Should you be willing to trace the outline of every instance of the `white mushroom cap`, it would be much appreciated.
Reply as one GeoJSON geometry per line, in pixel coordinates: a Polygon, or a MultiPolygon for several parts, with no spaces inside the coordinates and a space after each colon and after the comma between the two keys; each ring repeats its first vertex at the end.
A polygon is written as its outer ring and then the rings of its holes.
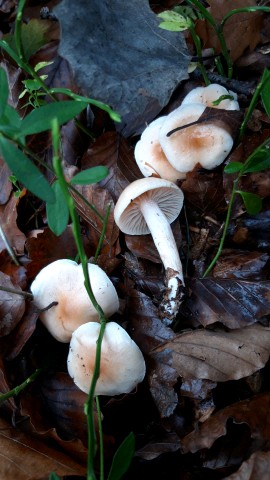
{"type": "MultiPolygon", "coordinates": [[[[79,326],[84,323],[98,320],[98,315],[95,308],[90,300],[84,285],[84,278],[82,266],[71,260],[67,259],[60,259],[50,264],[41,270],[30,287],[34,298],[34,302],[39,309],[43,309],[53,302],[58,302],[58,304],[41,313],[40,318],[43,323],[49,331],[58,341],[66,343],[70,341],[71,336],[74,330],[79,326]]],[[[104,312],[105,316],[110,316],[118,310],[119,306],[119,300],[114,286],[106,274],[101,268],[94,264],[88,264],[88,269],[91,286],[95,297],[104,312]]]]}
{"type": "MultiPolygon", "coordinates": [[[[144,378],[146,369],[144,359],[141,351],[125,330],[121,326],[114,322],[108,322],[106,326],[102,342],[101,352],[100,375],[96,384],[95,395],[116,395],[131,392],[144,378]]],[[[91,322],[83,325],[76,329],[72,335],[67,363],[69,373],[78,387],[83,391],[87,393],[89,392],[94,370],[96,351],[96,344],[100,330],[100,324],[96,322],[91,322]]]]}
{"type": "Polygon", "coordinates": [[[144,177],[154,176],[163,178],[176,183],[177,180],[186,178],[186,174],[177,171],[168,161],[160,145],[159,136],[160,130],[166,117],[162,116],[150,123],[143,132],[140,139],[135,146],[134,155],[137,164],[144,177]]]}
{"type": "Polygon", "coordinates": [[[240,109],[239,105],[237,101],[237,94],[233,92],[218,84],[211,84],[206,87],[198,87],[190,91],[186,96],[182,102],[181,106],[189,104],[199,103],[212,108],[231,110],[238,110],[240,109]],[[213,105],[213,101],[217,100],[224,95],[229,95],[233,97],[233,99],[225,99],[221,101],[218,105],[213,105]]]}
{"type": "Polygon", "coordinates": [[[114,212],[115,221],[121,231],[127,234],[134,235],[141,235],[150,233],[150,230],[139,207],[140,199],[147,196],[152,202],[155,202],[165,215],[170,224],[178,217],[183,205],[183,192],[172,182],[160,178],[150,177],[137,180],[128,185],[121,194],[116,204],[114,212]]]}
{"type": "Polygon", "coordinates": [[[160,131],[160,144],[167,158],[174,168],[182,172],[188,172],[193,170],[197,163],[206,169],[213,169],[224,161],[233,146],[233,138],[228,132],[226,128],[222,126],[222,122],[209,119],[209,121],[189,126],[188,125],[198,120],[201,116],[206,108],[203,104],[188,104],[178,108],[169,114],[163,124],[160,131]],[[177,127],[186,127],[168,136],[166,135],[177,127]]]}

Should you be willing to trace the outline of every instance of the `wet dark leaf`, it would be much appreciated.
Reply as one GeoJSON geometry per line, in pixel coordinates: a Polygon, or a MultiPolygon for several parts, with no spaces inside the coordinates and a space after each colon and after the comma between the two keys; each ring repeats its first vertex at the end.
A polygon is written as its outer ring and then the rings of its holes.
{"type": "MultiPolygon", "coordinates": [[[[0,312],[1,316],[0,335],[3,336],[7,335],[14,329],[21,319],[23,315],[25,308],[25,301],[23,296],[17,294],[11,293],[4,291],[0,291],[0,312]]],[[[1,287],[14,290],[21,292],[20,286],[14,286],[9,277],[0,271],[0,283],[1,287]]]]}
{"type": "Polygon", "coordinates": [[[250,399],[235,403],[216,413],[201,426],[198,431],[195,431],[185,437],[182,441],[182,449],[184,453],[190,452],[195,452],[203,448],[210,448],[218,438],[226,434],[226,423],[229,418],[233,418],[234,423],[247,423],[251,431],[251,436],[256,442],[256,446],[258,449],[260,444],[263,445],[270,440],[270,424],[269,409],[270,397],[269,393],[263,393],[250,399]]]}
{"type": "Polygon", "coordinates": [[[269,281],[255,282],[241,281],[226,279],[220,279],[214,280],[210,278],[199,280],[194,280],[191,285],[192,292],[190,300],[187,301],[187,305],[193,315],[202,325],[206,326],[216,322],[221,322],[229,328],[237,328],[254,323],[260,318],[270,313],[270,306],[269,285],[269,281]]]}

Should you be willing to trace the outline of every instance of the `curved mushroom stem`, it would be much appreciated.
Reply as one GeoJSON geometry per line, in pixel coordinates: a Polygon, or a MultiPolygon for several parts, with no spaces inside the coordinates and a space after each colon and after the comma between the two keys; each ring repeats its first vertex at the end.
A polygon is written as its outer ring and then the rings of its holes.
{"type": "Polygon", "coordinates": [[[169,223],[166,217],[155,201],[151,200],[145,195],[142,195],[139,202],[141,212],[147,224],[165,269],[167,291],[162,304],[162,308],[167,318],[173,319],[177,314],[183,295],[182,288],[184,285],[182,266],[175,240],[169,223]]]}

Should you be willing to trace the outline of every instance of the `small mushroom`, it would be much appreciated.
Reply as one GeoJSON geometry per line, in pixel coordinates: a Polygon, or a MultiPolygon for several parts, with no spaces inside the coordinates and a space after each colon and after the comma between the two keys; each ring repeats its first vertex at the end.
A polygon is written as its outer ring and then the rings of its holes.
{"type": "Polygon", "coordinates": [[[169,114],[161,127],[159,139],[162,148],[169,162],[175,169],[185,173],[192,171],[197,164],[206,169],[212,169],[221,164],[225,159],[229,153],[233,145],[233,138],[225,124],[220,120],[207,120],[203,122],[196,123],[205,111],[206,105],[199,104],[187,104],[176,109],[169,114]]]}
{"type": "Polygon", "coordinates": [[[239,110],[239,105],[237,101],[237,95],[233,92],[218,84],[211,84],[206,87],[198,87],[190,91],[186,96],[182,102],[181,106],[198,103],[202,104],[208,107],[220,109],[231,110],[239,110]],[[216,105],[212,103],[217,100],[223,96],[228,96],[233,97],[224,99],[216,105]]]}
{"type": "MultiPolygon", "coordinates": [[[[71,260],[67,259],[60,259],[48,265],[40,271],[31,286],[31,290],[34,297],[34,302],[39,309],[44,309],[49,306],[52,302],[57,302],[56,305],[40,313],[40,319],[52,335],[59,341],[65,343],[69,342],[73,331],[82,324],[89,322],[98,320],[98,315],[87,293],[84,283],[84,278],[82,266],[71,260]]],[[[119,300],[114,286],[104,271],[96,265],[92,264],[88,264],[88,269],[91,286],[95,297],[104,312],[105,315],[109,317],[117,311],[119,307],[119,300]]]]}
{"type": "Polygon", "coordinates": [[[184,282],[181,262],[173,234],[170,225],[177,217],[181,210],[183,203],[183,192],[173,183],[163,179],[153,177],[149,177],[134,181],[122,192],[116,204],[114,213],[115,221],[118,226],[124,233],[132,235],[142,235],[150,233],[156,246],[165,269],[166,285],[169,289],[166,293],[162,307],[169,318],[172,318],[177,314],[183,293],[184,282]]]}
{"type": "MultiPolygon", "coordinates": [[[[115,322],[108,322],[106,325],[101,348],[100,374],[95,389],[95,395],[108,395],[112,396],[131,392],[144,378],[146,369],[143,355],[140,349],[123,328],[115,322]]],[[[96,345],[100,330],[100,324],[96,322],[91,322],[80,326],[73,332],[71,340],[67,363],[68,371],[78,388],[87,393],[89,392],[90,387],[93,376],[96,353],[96,345]]]]}
{"type": "Polygon", "coordinates": [[[186,178],[186,174],[178,172],[169,162],[164,153],[160,145],[159,136],[160,130],[166,118],[165,116],[162,116],[150,123],[143,132],[140,139],[135,146],[134,153],[135,160],[140,170],[145,177],[153,176],[162,178],[174,182],[178,180],[186,178]]]}

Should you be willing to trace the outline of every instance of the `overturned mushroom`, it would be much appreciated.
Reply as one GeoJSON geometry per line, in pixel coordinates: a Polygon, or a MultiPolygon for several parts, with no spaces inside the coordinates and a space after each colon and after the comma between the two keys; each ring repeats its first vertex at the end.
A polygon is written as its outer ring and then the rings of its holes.
{"type": "Polygon", "coordinates": [[[206,87],[198,87],[190,91],[186,96],[182,102],[181,107],[188,104],[194,104],[198,103],[213,108],[229,110],[239,110],[239,105],[237,101],[237,95],[233,92],[218,84],[211,84],[206,87]],[[223,97],[225,97],[217,103],[216,102],[223,97]]]}
{"type": "Polygon", "coordinates": [[[166,118],[165,116],[162,116],[150,123],[143,132],[140,139],[135,146],[134,154],[136,162],[144,177],[154,176],[163,178],[170,181],[175,182],[186,177],[186,174],[179,172],[170,164],[163,151],[160,144],[159,137],[160,130],[166,118]]]}
{"type": "MultiPolygon", "coordinates": [[[[50,264],[41,270],[30,287],[34,298],[34,302],[39,309],[44,309],[53,302],[58,303],[40,314],[40,319],[52,335],[59,341],[65,343],[69,342],[73,331],[82,324],[89,322],[98,320],[98,315],[87,293],[84,283],[84,278],[82,266],[71,260],[67,259],[60,259],[50,264]]],[[[105,315],[109,317],[117,311],[119,307],[119,300],[115,289],[112,283],[104,271],[96,265],[92,264],[88,264],[88,269],[91,286],[95,297],[103,310],[105,315]]]]}
{"type": "Polygon", "coordinates": [[[132,235],[140,235],[151,233],[154,242],[156,246],[165,269],[166,285],[168,289],[162,306],[168,318],[176,316],[183,294],[183,290],[184,282],[181,262],[173,234],[170,225],[177,217],[181,210],[183,203],[183,193],[174,183],[158,178],[150,177],[137,180],[131,183],[121,194],[116,204],[114,213],[115,221],[118,226],[124,233],[132,235]]]}
{"type": "MultiPolygon", "coordinates": [[[[101,354],[100,373],[95,390],[95,395],[117,395],[130,392],[144,379],[146,367],[142,353],[136,344],[122,327],[113,321],[106,324],[101,349],[101,354]]],[[[68,371],[78,388],[87,393],[89,392],[94,370],[96,353],[96,347],[100,329],[100,324],[96,322],[91,322],[83,325],[76,329],[72,335],[67,363],[68,371]]]]}
{"type": "Polygon", "coordinates": [[[175,169],[185,173],[193,170],[197,164],[206,169],[212,169],[221,164],[225,159],[229,153],[233,145],[233,137],[229,132],[226,124],[219,120],[212,120],[210,116],[203,121],[199,121],[204,113],[206,108],[203,104],[187,104],[178,108],[169,114],[161,127],[159,138],[161,146],[169,162],[175,169]]]}

